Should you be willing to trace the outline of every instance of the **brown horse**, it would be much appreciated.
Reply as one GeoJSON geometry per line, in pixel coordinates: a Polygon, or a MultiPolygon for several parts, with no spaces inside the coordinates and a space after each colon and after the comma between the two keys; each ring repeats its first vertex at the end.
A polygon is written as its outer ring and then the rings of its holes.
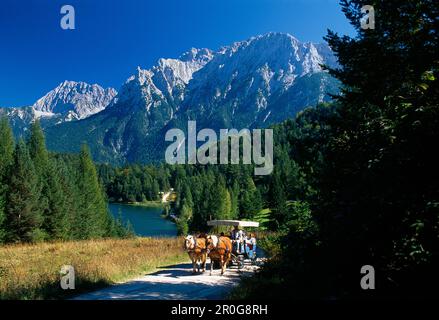
{"type": "Polygon", "coordinates": [[[198,272],[200,272],[200,268],[202,265],[202,272],[205,272],[206,261],[207,259],[207,255],[206,238],[196,238],[192,235],[188,235],[185,239],[185,248],[188,254],[191,259],[193,266],[193,273],[196,273],[196,264],[198,267],[198,272]]]}
{"type": "Polygon", "coordinates": [[[213,267],[213,261],[217,261],[220,262],[221,268],[221,275],[223,275],[226,269],[226,267],[231,259],[232,247],[232,243],[229,237],[222,236],[218,237],[213,235],[207,237],[207,246],[208,254],[211,260],[210,267],[210,275],[212,275],[213,267]]]}

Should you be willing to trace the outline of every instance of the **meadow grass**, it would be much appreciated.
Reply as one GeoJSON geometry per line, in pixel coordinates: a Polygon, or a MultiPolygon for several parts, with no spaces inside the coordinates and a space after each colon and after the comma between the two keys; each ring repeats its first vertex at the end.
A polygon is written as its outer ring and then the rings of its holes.
{"type": "Polygon", "coordinates": [[[0,299],[63,299],[79,293],[85,292],[145,274],[163,266],[183,262],[189,260],[183,249],[183,238],[132,238],[130,239],[110,239],[28,244],[23,244],[0,246],[0,299]],[[75,290],[62,290],[60,286],[60,273],[62,265],[72,265],[75,270],[75,290]]]}

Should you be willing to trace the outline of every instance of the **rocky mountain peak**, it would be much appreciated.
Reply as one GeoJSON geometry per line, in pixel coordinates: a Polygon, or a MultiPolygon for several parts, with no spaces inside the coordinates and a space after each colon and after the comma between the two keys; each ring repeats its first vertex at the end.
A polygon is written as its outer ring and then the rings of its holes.
{"type": "Polygon", "coordinates": [[[72,119],[82,119],[99,112],[103,110],[117,94],[116,90],[112,88],[105,89],[95,83],[91,85],[85,82],[65,81],[36,101],[32,107],[37,113],[41,113],[57,115],[65,115],[72,119]]]}

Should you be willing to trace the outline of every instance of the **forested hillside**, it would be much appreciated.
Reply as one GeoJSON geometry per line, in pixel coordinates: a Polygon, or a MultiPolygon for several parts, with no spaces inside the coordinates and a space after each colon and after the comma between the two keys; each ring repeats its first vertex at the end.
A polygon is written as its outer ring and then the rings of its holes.
{"type": "Polygon", "coordinates": [[[46,148],[44,136],[38,121],[33,124],[27,139],[15,142],[12,132],[7,120],[3,118],[0,122],[0,243],[21,242],[31,242],[56,239],[84,239],[126,235],[124,227],[109,215],[106,198],[98,179],[95,166],[91,158],[87,147],[83,146],[80,155],[65,155],[49,153],[46,148]]]}
{"type": "Polygon", "coordinates": [[[165,165],[153,166],[129,165],[125,167],[115,168],[109,165],[99,165],[98,171],[110,201],[121,202],[137,202],[159,200],[159,191],[167,191],[173,188],[178,196],[171,208],[178,218],[178,224],[181,232],[207,230],[207,221],[211,219],[254,219],[264,221],[263,227],[274,230],[281,228],[295,215],[295,210],[302,211],[309,206],[304,201],[314,193],[311,184],[311,174],[318,165],[321,154],[320,147],[328,129],[324,124],[327,119],[336,112],[334,105],[322,104],[314,108],[310,108],[298,114],[297,118],[272,127],[274,131],[275,142],[274,151],[274,173],[269,176],[254,176],[254,168],[250,165],[165,165]],[[261,210],[271,208],[270,213],[261,214],[261,210]]]}

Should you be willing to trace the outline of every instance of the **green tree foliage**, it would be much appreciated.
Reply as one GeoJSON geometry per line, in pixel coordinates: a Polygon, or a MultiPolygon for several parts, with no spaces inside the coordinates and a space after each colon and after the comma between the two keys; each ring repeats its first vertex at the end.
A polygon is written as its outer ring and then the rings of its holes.
{"type": "Polygon", "coordinates": [[[276,229],[283,225],[288,221],[288,215],[287,202],[286,204],[287,199],[282,180],[279,173],[275,172],[272,179],[271,178],[269,200],[270,198],[270,205],[272,212],[273,220],[276,224],[276,229]]]}
{"type": "Polygon", "coordinates": [[[27,144],[28,144],[29,152],[30,156],[34,163],[34,165],[37,171],[43,171],[48,165],[49,159],[48,152],[46,148],[45,139],[42,129],[38,120],[36,120],[31,126],[30,131],[30,135],[27,144]]]}
{"type": "Polygon", "coordinates": [[[235,180],[229,190],[231,202],[230,218],[234,219],[238,218],[239,214],[239,199],[240,187],[238,182],[236,181],[235,180]]]}
{"type": "Polygon", "coordinates": [[[437,29],[439,13],[437,2],[427,0],[405,1],[368,1],[375,9],[376,29],[363,31],[360,26],[361,7],[366,1],[341,1],[344,13],[358,32],[358,38],[352,39],[329,32],[326,39],[339,58],[341,69],[329,71],[343,82],[343,94],[336,99],[340,105],[339,116],[332,120],[332,130],[318,187],[320,194],[316,209],[316,215],[326,247],[325,252],[340,263],[331,270],[331,276],[343,278],[351,292],[355,285],[347,275],[354,273],[358,267],[367,263],[374,265],[380,278],[383,291],[411,295],[419,288],[427,289],[431,285],[430,277],[438,266],[439,239],[438,178],[437,164],[439,159],[436,149],[439,132],[438,84],[439,60],[437,29]]]}
{"type": "Polygon", "coordinates": [[[231,199],[230,194],[226,187],[224,180],[220,179],[217,183],[214,184],[210,207],[212,211],[212,217],[216,219],[231,219],[231,199]]]}
{"type": "Polygon", "coordinates": [[[0,177],[3,178],[7,175],[9,168],[13,161],[14,145],[15,145],[12,131],[10,127],[6,118],[1,118],[0,121],[0,177]]]}
{"type": "Polygon", "coordinates": [[[125,225],[123,222],[122,218],[122,214],[120,210],[119,209],[118,217],[115,219],[111,219],[110,224],[110,234],[113,236],[121,238],[126,238],[133,237],[135,234],[134,229],[131,223],[129,222],[125,225]]]}
{"type": "Polygon", "coordinates": [[[59,239],[65,240],[94,238],[108,236],[127,236],[133,233],[120,222],[111,218],[107,208],[106,199],[99,182],[95,167],[85,147],[80,155],[71,155],[49,154],[46,148],[44,135],[37,120],[32,126],[26,144],[22,139],[15,145],[9,123],[3,118],[0,122],[0,242],[32,242],[44,240],[59,239]]]}
{"type": "Polygon", "coordinates": [[[90,152],[87,146],[83,145],[79,157],[78,185],[81,192],[78,211],[78,215],[76,218],[76,222],[79,227],[77,237],[88,238],[93,238],[102,237],[108,235],[110,228],[111,219],[108,212],[106,199],[98,179],[96,169],[91,157],[90,152]]]}
{"type": "Polygon", "coordinates": [[[4,242],[6,238],[6,215],[5,210],[6,200],[6,196],[8,189],[7,182],[7,178],[9,174],[14,157],[13,158],[14,148],[14,140],[11,128],[9,126],[8,122],[6,118],[1,118],[0,121],[0,243],[4,242]]]}
{"type": "Polygon", "coordinates": [[[192,209],[188,204],[184,203],[181,209],[180,215],[177,219],[177,230],[179,235],[187,235],[189,231],[189,221],[192,217],[193,211],[192,213],[192,209]]]}
{"type": "Polygon", "coordinates": [[[162,191],[170,191],[170,184],[167,172],[163,170],[159,170],[157,167],[149,165],[147,166],[133,165],[121,168],[115,168],[108,165],[99,165],[98,170],[99,176],[105,188],[109,201],[116,202],[131,202],[154,201],[159,200],[159,193],[162,191]],[[158,176],[163,174],[164,176],[158,176]]]}
{"type": "Polygon", "coordinates": [[[240,218],[245,219],[250,219],[262,209],[262,200],[260,192],[257,188],[253,180],[250,176],[246,176],[244,182],[243,189],[241,193],[240,206],[240,218]]]}
{"type": "Polygon", "coordinates": [[[13,169],[10,174],[8,184],[7,202],[6,206],[7,216],[7,239],[12,242],[29,241],[36,241],[43,240],[45,236],[42,228],[43,218],[38,201],[41,195],[41,189],[35,169],[31,159],[26,145],[22,139],[17,144],[14,153],[13,169]]]}
{"type": "MultiPolygon", "coordinates": [[[[437,271],[439,267],[439,257],[438,154],[435,149],[439,138],[438,78],[439,48],[437,33],[439,10],[436,2],[428,0],[401,1],[379,0],[368,1],[354,0],[341,0],[342,10],[359,34],[354,38],[328,33],[326,39],[338,58],[340,68],[328,71],[342,82],[342,93],[331,107],[305,111],[294,121],[288,121],[277,128],[280,140],[287,142],[276,146],[277,151],[290,156],[300,169],[291,171],[296,183],[290,184],[281,172],[278,179],[275,174],[270,192],[278,188],[274,180],[281,180],[288,201],[286,211],[288,233],[281,238],[282,253],[277,262],[267,266],[253,291],[259,299],[267,292],[281,292],[278,298],[293,297],[335,298],[352,297],[437,297],[437,271]],[[365,264],[375,267],[377,288],[372,295],[359,287],[360,268],[365,264]],[[375,10],[375,29],[361,29],[360,21],[363,16],[361,9],[364,5],[372,5],[375,10]],[[290,187],[299,188],[291,193],[290,187]]],[[[284,155],[281,162],[288,162],[284,155]]]]}
{"type": "MultiPolygon", "coordinates": [[[[44,221],[52,217],[49,206],[49,198],[51,195],[48,184],[49,175],[49,157],[45,142],[45,138],[39,122],[37,119],[30,127],[30,134],[27,140],[27,145],[29,152],[29,154],[34,166],[37,182],[41,190],[37,202],[38,208],[37,210],[42,213],[44,221]]],[[[45,223],[43,221],[43,229],[45,223]]]]}
{"type": "Polygon", "coordinates": [[[69,210],[71,213],[71,208],[72,204],[69,198],[70,194],[66,191],[62,175],[57,162],[51,159],[48,162],[45,173],[46,180],[45,181],[45,190],[48,202],[45,214],[43,226],[51,239],[69,239],[70,237],[71,219],[69,221],[69,210]]]}
{"type": "Polygon", "coordinates": [[[175,166],[165,165],[156,166],[152,165],[143,166],[131,165],[120,168],[116,168],[106,165],[100,165],[98,171],[110,201],[123,202],[130,202],[129,194],[138,199],[144,195],[147,200],[154,200],[160,192],[168,192],[172,187],[178,195],[176,201],[172,205],[171,211],[178,217],[186,217],[183,219],[179,219],[177,225],[184,225],[181,230],[185,230],[186,223],[191,231],[207,231],[207,221],[211,219],[226,219],[245,218],[249,219],[261,210],[264,204],[263,195],[259,188],[264,189],[262,180],[258,182],[262,185],[258,188],[254,179],[252,167],[240,165],[226,166],[179,165],[175,166]],[[141,188],[134,188],[133,184],[135,180],[141,181],[141,188]]]}

